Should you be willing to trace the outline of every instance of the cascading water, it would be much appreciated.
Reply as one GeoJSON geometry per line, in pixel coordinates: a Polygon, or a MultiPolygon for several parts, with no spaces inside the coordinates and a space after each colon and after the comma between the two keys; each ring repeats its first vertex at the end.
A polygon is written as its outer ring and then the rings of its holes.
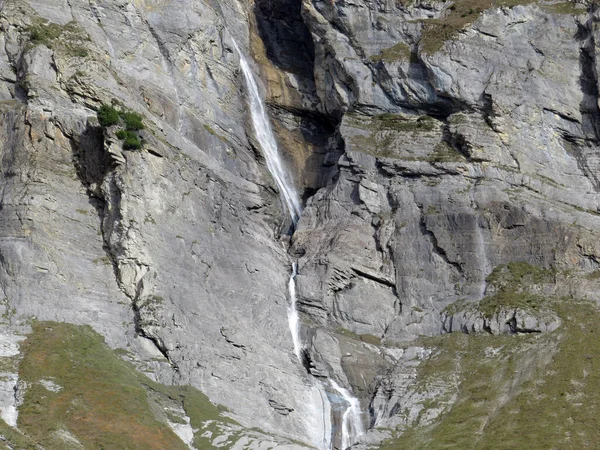
{"type": "Polygon", "coordinates": [[[364,432],[360,408],[360,404],[357,398],[352,396],[349,391],[339,386],[334,380],[329,380],[332,386],[343,398],[349,405],[342,417],[342,450],[346,449],[356,442],[357,438],[364,433],[364,432]]]}
{"type": "Polygon", "coordinates": [[[478,261],[480,277],[478,292],[479,298],[484,298],[487,285],[486,279],[491,270],[489,260],[487,255],[486,246],[482,230],[482,219],[480,214],[478,211],[478,206],[475,199],[475,193],[476,183],[474,183],[469,192],[469,197],[471,204],[475,211],[475,249],[478,261]]]}
{"type": "Polygon", "coordinates": [[[279,188],[281,196],[295,225],[300,216],[301,212],[300,202],[297,194],[293,186],[288,180],[284,164],[279,155],[277,142],[271,126],[270,121],[266,112],[265,104],[259,93],[259,89],[249,65],[234,40],[233,43],[240,57],[240,63],[248,88],[251,113],[251,117],[257,140],[260,144],[267,163],[267,168],[275,180],[279,188]]]}
{"type": "MultiPolygon", "coordinates": [[[[257,83],[248,63],[234,40],[234,46],[240,58],[240,63],[248,88],[251,117],[257,140],[261,147],[267,163],[267,167],[278,185],[282,199],[291,217],[294,227],[302,213],[299,199],[294,187],[290,182],[283,162],[280,157],[276,140],[266,110],[264,101],[260,95],[257,83]]],[[[307,397],[307,405],[311,412],[312,417],[306,418],[312,441],[320,450],[328,450],[332,448],[331,436],[330,405],[323,384],[310,377],[311,383],[307,397]],[[324,418],[318,421],[318,415],[324,418]]],[[[353,397],[349,391],[341,387],[333,380],[329,379],[329,383],[348,405],[342,416],[342,450],[346,449],[355,442],[358,436],[364,432],[361,419],[360,404],[357,398],[353,397]]],[[[300,363],[303,364],[303,347],[301,339],[301,328],[296,302],[296,277],[298,273],[297,263],[294,263],[288,286],[290,299],[290,307],[288,313],[288,321],[293,343],[294,352],[300,363]]]]}
{"type": "Polygon", "coordinates": [[[294,352],[300,362],[302,362],[302,350],[300,332],[300,327],[299,316],[296,304],[296,292],[295,279],[297,275],[297,263],[293,263],[292,268],[292,273],[288,285],[290,300],[290,307],[288,315],[288,320],[293,342],[294,352]]]}

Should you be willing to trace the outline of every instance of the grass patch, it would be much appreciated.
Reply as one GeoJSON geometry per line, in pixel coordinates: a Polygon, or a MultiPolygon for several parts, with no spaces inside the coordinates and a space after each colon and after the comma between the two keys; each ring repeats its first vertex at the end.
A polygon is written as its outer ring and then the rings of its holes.
{"type": "Polygon", "coordinates": [[[192,427],[200,429],[206,421],[232,422],[222,415],[223,409],[212,404],[204,394],[189,386],[164,386],[154,382],[134,369],[132,365],[124,361],[106,345],[103,338],[89,327],[62,323],[46,322],[33,322],[33,331],[21,345],[23,358],[19,368],[19,378],[28,383],[23,405],[19,409],[19,427],[29,440],[43,446],[47,450],[66,449],[65,441],[56,433],[65,429],[78,439],[85,448],[110,449],[187,449],[186,445],[163,423],[154,416],[149,405],[149,390],[181,403],[192,422],[192,427]],[[50,392],[38,383],[41,379],[50,379],[64,388],[59,392],[50,392]]]}
{"type": "Polygon", "coordinates": [[[387,63],[391,63],[399,61],[409,61],[411,58],[411,51],[410,47],[406,44],[402,43],[398,43],[393,46],[382,50],[381,50],[379,54],[373,55],[369,58],[373,61],[376,62],[382,61],[387,63]]]}
{"type": "Polygon", "coordinates": [[[577,15],[585,13],[586,9],[581,7],[581,5],[573,1],[569,1],[565,2],[550,4],[542,4],[541,7],[544,10],[552,14],[556,14],[577,15]]]}
{"type": "Polygon", "coordinates": [[[532,0],[456,0],[446,9],[444,17],[437,19],[428,19],[423,21],[422,37],[420,44],[422,52],[428,54],[432,54],[438,51],[442,47],[444,43],[454,38],[458,32],[469,24],[475,22],[481,13],[488,9],[501,6],[510,7],[518,5],[524,5],[532,3],[532,0]]]}
{"type": "Polygon", "coordinates": [[[429,116],[414,117],[397,114],[385,113],[371,117],[366,117],[359,115],[351,114],[347,114],[349,126],[369,132],[365,135],[356,135],[349,138],[351,143],[361,151],[365,153],[380,157],[394,157],[394,145],[397,138],[396,133],[422,133],[436,131],[440,125],[437,120],[429,116]]]}
{"type": "Polygon", "coordinates": [[[62,52],[68,56],[75,57],[87,57],[88,53],[84,43],[90,40],[88,34],[74,21],[62,25],[38,19],[37,23],[28,27],[30,42],[31,46],[43,45],[53,50],[62,52]]]}
{"type": "Polygon", "coordinates": [[[17,450],[30,449],[37,449],[38,448],[35,441],[24,434],[18,430],[9,426],[4,420],[0,419],[0,435],[3,439],[1,440],[4,445],[3,449],[13,449],[17,450]]]}
{"type": "Polygon", "coordinates": [[[436,352],[418,368],[418,388],[426,392],[432,385],[448,384],[450,393],[456,394],[456,401],[451,405],[445,404],[448,396],[422,402],[426,408],[445,407],[445,411],[431,425],[409,427],[401,436],[382,445],[383,450],[418,449],[523,449],[534,450],[600,448],[600,340],[595,337],[600,313],[594,304],[563,299],[550,301],[563,321],[562,329],[542,336],[502,336],[451,334],[422,340],[425,345],[435,348],[436,352]]]}
{"type": "Polygon", "coordinates": [[[210,125],[204,123],[203,127],[208,133],[222,141],[223,143],[230,144],[230,143],[227,138],[226,138],[213,129],[210,125]]]}
{"type": "Polygon", "coordinates": [[[407,118],[406,116],[390,113],[384,113],[373,117],[372,122],[378,130],[386,129],[401,132],[428,132],[436,130],[436,120],[429,116],[420,116],[416,118],[407,118]]]}
{"type": "Polygon", "coordinates": [[[487,278],[488,284],[496,289],[496,293],[481,300],[478,308],[486,318],[492,318],[501,311],[519,309],[531,311],[541,310],[545,303],[545,297],[531,293],[531,287],[554,282],[555,271],[535,266],[525,262],[512,262],[505,265],[497,266],[487,278]]]}
{"type": "Polygon", "coordinates": [[[600,279],[600,270],[596,270],[586,275],[586,278],[589,280],[596,280],[600,279]]]}
{"type": "Polygon", "coordinates": [[[544,297],[525,292],[513,290],[502,290],[499,293],[486,297],[479,302],[478,309],[486,318],[490,319],[502,311],[521,309],[529,311],[539,310],[544,304],[545,299],[544,297]]]}
{"type": "Polygon", "coordinates": [[[486,279],[487,283],[497,288],[509,288],[526,285],[548,283],[553,282],[556,271],[532,265],[526,262],[511,262],[507,264],[495,267],[491,274],[486,279]]]}
{"type": "Polygon", "coordinates": [[[381,338],[374,335],[368,334],[358,334],[346,329],[342,327],[339,327],[334,331],[338,334],[342,335],[351,339],[357,340],[373,345],[381,345],[381,338]]]}
{"type": "Polygon", "coordinates": [[[466,161],[465,156],[451,146],[445,142],[441,142],[435,145],[433,152],[430,156],[431,162],[436,162],[440,163],[445,162],[462,162],[466,161]]]}
{"type": "Polygon", "coordinates": [[[52,42],[60,37],[63,31],[63,27],[57,24],[53,23],[47,24],[40,24],[29,27],[30,37],[31,42],[37,45],[40,44],[50,46],[52,42]]]}

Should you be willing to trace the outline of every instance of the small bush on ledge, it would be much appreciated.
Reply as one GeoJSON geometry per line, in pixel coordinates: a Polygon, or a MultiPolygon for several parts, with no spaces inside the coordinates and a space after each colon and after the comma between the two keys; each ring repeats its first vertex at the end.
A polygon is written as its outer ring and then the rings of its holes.
{"type": "Polygon", "coordinates": [[[141,143],[139,138],[136,134],[132,132],[127,131],[125,132],[126,136],[123,143],[123,148],[129,150],[133,150],[140,149],[141,147],[141,143]]]}
{"type": "Polygon", "coordinates": [[[140,114],[133,112],[120,112],[120,116],[123,120],[125,122],[126,130],[131,131],[136,131],[140,130],[144,128],[142,121],[142,117],[140,114]]]}
{"type": "Polygon", "coordinates": [[[123,148],[127,150],[135,150],[141,148],[141,142],[137,131],[144,129],[143,120],[143,116],[138,113],[131,111],[120,111],[112,106],[106,105],[102,105],[98,110],[97,115],[99,122],[102,127],[107,127],[120,124],[124,125],[125,129],[121,128],[116,133],[116,137],[123,141],[123,148]]]}
{"type": "Polygon", "coordinates": [[[106,127],[110,126],[115,125],[119,122],[119,112],[114,108],[110,106],[106,105],[102,105],[97,113],[97,116],[101,126],[106,127]]]}

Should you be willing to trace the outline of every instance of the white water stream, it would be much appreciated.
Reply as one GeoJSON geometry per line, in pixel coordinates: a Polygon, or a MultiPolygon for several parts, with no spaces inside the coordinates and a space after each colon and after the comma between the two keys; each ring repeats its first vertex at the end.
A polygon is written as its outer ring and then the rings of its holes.
{"type": "Polygon", "coordinates": [[[295,279],[297,275],[297,263],[293,263],[292,268],[292,273],[288,285],[290,300],[290,308],[288,314],[288,322],[292,337],[294,352],[300,362],[302,362],[302,347],[300,333],[300,325],[299,316],[296,303],[297,302],[296,295],[295,279]]]}
{"type": "Polygon", "coordinates": [[[342,417],[342,450],[346,449],[356,442],[357,438],[364,433],[359,400],[355,397],[351,395],[349,391],[339,386],[335,381],[330,379],[330,382],[332,386],[343,398],[349,405],[342,417]]]}
{"type": "MultiPolygon", "coordinates": [[[[257,83],[246,59],[234,40],[234,46],[240,58],[240,64],[248,88],[251,117],[257,141],[261,147],[269,170],[279,188],[281,196],[295,226],[301,214],[300,201],[279,154],[277,142],[266,111],[265,103],[260,94],[257,83]]],[[[307,428],[311,434],[310,439],[320,450],[332,450],[331,422],[330,418],[331,410],[329,401],[323,385],[311,377],[311,385],[307,394],[307,405],[312,417],[306,417],[307,428]]],[[[359,436],[364,433],[361,417],[359,400],[353,396],[347,389],[341,387],[333,380],[329,378],[329,383],[348,405],[342,416],[342,422],[341,445],[343,450],[354,444],[359,436]]],[[[303,346],[301,338],[301,327],[297,308],[296,289],[297,263],[294,263],[288,286],[290,299],[290,307],[288,313],[288,321],[293,343],[294,352],[300,363],[303,364],[303,346]]]]}
{"type": "Polygon", "coordinates": [[[248,89],[252,123],[255,131],[256,138],[260,145],[267,163],[267,167],[278,185],[281,196],[295,225],[301,214],[301,208],[299,199],[294,187],[290,180],[282,160],[279,154],[277,142],[270,123],[266,110],[264,101],[260,95],[258,87],[253,74],[247,61],[235,42],[233,41],[235,47],[240,57],[240,63],[247,85],[248,89]]]}
{"type": "Polygon", "coordinates": [[[475,191],[476,183],[474,183],[469,191],[469,197],[471,204],[475,212],[475,250],[478,261],[480,276],[478,295],[480,299],[484,298],[487,285],[486,279],[491,271],[490,263],[487,255],[487,251],[485,241],[482,230],[482,219],[480,214],[478,211],[478,206],[475,197],[475,191]]]}

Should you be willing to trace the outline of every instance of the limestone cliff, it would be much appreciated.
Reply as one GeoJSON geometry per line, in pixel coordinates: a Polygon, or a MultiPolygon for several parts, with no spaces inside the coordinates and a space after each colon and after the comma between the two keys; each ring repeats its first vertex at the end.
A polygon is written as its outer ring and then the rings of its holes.
{"type": "MultiPolygon", "coordinates": [[[[342,448],[342,417],[346,401],[327,387],[331,414],[308,400],[311,384],[330,377],[359,398],[365,431],[354,448],[406,445],[434,448],[455,430],[484,437],[489,430],[515,430],[501,420],[513,413],[501,409],[520,396],[533,395],[533,382],[560,371],[551,365],[587,341],[579,333],[594,329],[582,320],[595,318],[598,293],[600,278],[600,114],[596,51],[596,4],[482,0],[430,1],[339,1],[257,0],[253,3],[176,0],[0,0],[0,186],[0,271],[4,381],[0,385],[1,417],[44,448],[86,448],[87,438],[66,425],[46,439],[27,431],[33,382],[27,364],[41,323],[63,322],[91,326],[134,367],[162,385],[191,386],[228,411],[227,419],[194,421],[189,406],[191,395],[164,391],[144,380],[154,420],[168,424],[187,445],[198,448],[314,448],[314,427],[330,422],[333,448],[342,448]],[[281,150],[305,204],[298,226],[291,228],[251,127],[244,81],[234,43],[255,60],[254,71],[260,74],[281,150]],[[143,116],[139,150],[124,148],[119,125],[103,126],[96,115],[101,104],[143,116]],[[295,358],[288,323],[288,281],[293,261],[298,261],[297,290],[305,352],[303,365],[295,358]],[[464,404],[479,405],[480,397],[463,394],[483,384],[473,373],[502,387],[484,396],[490,407],[473,415],[483,419],[469,428],[450,423],[464,404]],[[184,432],[159,409],[177,410],[184,432]]],[[[584,448],[599,439],[592,431],[571,429],[565,414],[557,448],[584,448]]],[[[592,362],[598,348],[585,350],[592,362]]],[[[2,427],[2,436],[17,444],[2,427]]]]}

